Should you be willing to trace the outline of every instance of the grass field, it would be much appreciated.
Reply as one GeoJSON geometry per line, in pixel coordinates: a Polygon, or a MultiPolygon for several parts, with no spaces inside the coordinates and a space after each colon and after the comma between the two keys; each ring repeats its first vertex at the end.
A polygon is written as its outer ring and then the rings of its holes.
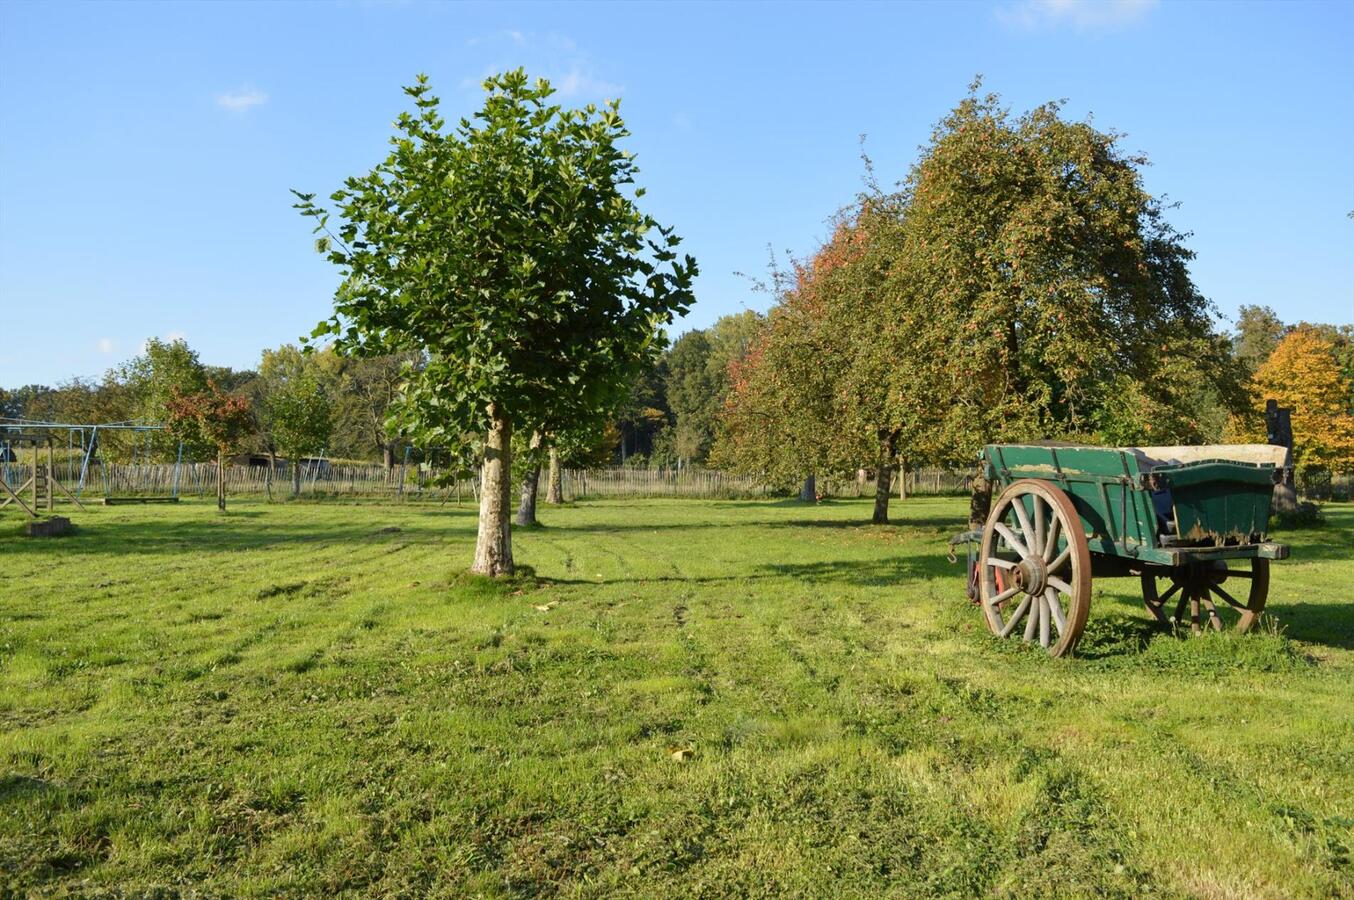
{"type": "Polygon", "coordinates": [[[620,501],[541,509],[547,527],[515,534],[515,554],[537,577],[502,586],[458,576],[471,560],[475,520],[469,507],[235,502],[223,517],[206,503],[77,512],[78,535],[40,542],[13,537],[17,518],[0,519],[0,893],[144,894],[581,895],[1354,896],[1354,506],[1329,506],[1327,527],[1285,534],[1294,559],[1275,565],[1270,625],[1254,636],[1186,639],[1151,633],[1130,581],[1099,581],[1080,658],[1058,661],[989,638],[964,597],[961,567],[947,563],[945,539],[961,526],[962,500],[917,498],[894,506],[896,526],[867,527],[868,503],[620,501]]]}

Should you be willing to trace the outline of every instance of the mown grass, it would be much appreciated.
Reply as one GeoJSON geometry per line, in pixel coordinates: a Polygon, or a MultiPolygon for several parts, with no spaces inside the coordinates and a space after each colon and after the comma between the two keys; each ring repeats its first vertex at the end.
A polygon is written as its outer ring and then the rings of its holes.
{"type": "Polygon", "coordinates": [[[78,535],[39,542],[14,537],[15,517],[0,520],[0,893],[499,895],[1297,896],[1354,896],[1354,506],[1330,506],[1327,527],[1288,534],[1294,559],[1275,566],[1269,627],[1250,637],[1183,639],[1151,632],[1129,581],[1100,581],[1080,659],[1057,661],[987,637],[945,549],[964,512],[957,499],[916,499],[895,505],[896,526],[865,527],[866,503],[620,501],[541,510],[546,527],[516,533],[515,554],[535,572],[503,585],[465,577],[474,538],[474,511],[431,505],[233,503],[224,517],[204,503],[77,513],[78,535]]]}

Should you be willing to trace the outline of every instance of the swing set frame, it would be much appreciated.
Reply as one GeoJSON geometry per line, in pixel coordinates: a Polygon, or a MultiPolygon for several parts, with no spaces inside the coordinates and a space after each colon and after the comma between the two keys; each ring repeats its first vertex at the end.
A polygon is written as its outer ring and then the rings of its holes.
{"type": "MultiPolygon", "coordinates": [[[[167,496],[133,497],[116,497],[111,495],[107,465],[100,452],[99,432],[132,432],[134,441],[139,435],[145,434],[144,454],[149,455],[152,432],[167,430],[167,426],[145,420],[129,420],[107,423],[87,424],[67,423],[19,418],[0,418],[0,456],[5,470],[0,481],[5,493],[14,495],[9,474],[11,450],[14,445],[30,444],[33,448],[34,477],[29,479],[17,493],[31,487],[38,469],[37,443],[46,443],[48,450],[47,481],[54,484],[77,504],[85,488],[91,462],[97,458],[104,486],[104,504],[136,502],[178,502],[180,475],[183,459],[183,442],[178,442],[171,495],[167,496]],[[56,480],[52,459],[53,443],[60,431],[66,431],[67,453],[66,458],[67,482],[76,478],[76,486],[73,494],[56,480]],[[77,451],[81,453],[77,480],[72,464],[77,451]]],[[[6,498],[0,506],[6,505],[13,500],[6,498]]]]}

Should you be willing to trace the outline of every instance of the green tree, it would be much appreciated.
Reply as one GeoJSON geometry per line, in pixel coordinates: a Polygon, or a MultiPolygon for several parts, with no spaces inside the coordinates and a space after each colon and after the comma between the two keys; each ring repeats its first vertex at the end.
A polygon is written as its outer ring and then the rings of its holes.
{"type": "Polygon", "coordinates": [[[616,102],[569,111],[551,102],[554,89],[518,70],[486,80],[484,107],[448,130],[424,76],[406,90],[417,110],[400,114],[390,154],[366,175],[350,178],[332,196],[340,223],[331,233],[328,212],[315,205],[313,195],[298,193],[298,209],[317,220],[317,248],[342,270],[333,318],[317,327],[312,337],[333,336],[340,350],[359,355],[407,352],[426,353],[427,365],[409,378],[395,409],[397,425],[425,447],[445,447],[480,460],[483,482],[478,541],[472,571],[490,576],[512,572],[509,480],[513,430],[539,430],[550,419],[589,419],[599,409],[612,409],[633,378],[661,348],[663,326],[690,304],[695,261],[675,255],[679,239],[638,208],[634,158],[618,145],[628,135],[616,102]]]}
{"type": "Polygon", "coordinates": [[[391,435],[388,420],[408,376],[405,372],[416,373],[423,365],[423,355],[415,350],[400,353],[342,359],[339,387],[335,402],[335,421],[332,455],[350,457],[380,459],[389,474],[394,468],[400,448],[399,438],[391,435]]]}
{"type": "MultiPolygon", "coordinates": [[[[162,424],[168,422],[172,400],[179,395],[197,395],[207,390],[207,372],[195,353],[182,338],[167,342],[156,338],[146,340],[142,353],[125,363],[113,373],[113,378],[124,386],[127,393],[127,406],[132,417],[150,423],[162,424]]],[[[183,419],[177,429],[151,433],[150,443],[153,454],[161,460],[174,460],[181,440],[185,459],[200,459],[215,452],[215,444],[208,436],[194,432],[189,419],[183,419]]]]}
{"type": "Polygon", "coordinates": [[[673,447],[675,454],[685,462],[702,462],[707,459],[718,432],[720,418],[730,387],[729,365],[744,358],[761,325],[761,317],[752,310],[721,317],[709,329],[688,331],[674,343],[667,355],[667,396],[674,420],[673,447]]]}
{"type": "Polygon", "coordinates": [[[260,364],[258,381],[263,385],[262,402],[258,404],[260,427],[270,452],[280,452],[290,463],[293,496],[300,494],[301,458],[325,450],[333,428],[333,405],[329,383],[335,373],[325,378],[325,363],[332,354],[325,353],[306,355],[293,345],[285,345],[275,350],[264,351],[260,364]]]}
{"type": "Polygon", "coordinates": [[[1271,307],[1256,305],[1242,305],[1239,309],[1236,323],[1231,342],[1234,356],[1243,367],[1248,378],[1259,368],[1289,330],[1271,307]]]}
{"type": "MultiPolygon", "coordinates": [[[[1163,206],[1143,189],[1140,171],[1145,159],[1122,152],[1117,135],[1062,118],[1059,104],[1048,104],[1013,118],[994,95],[980,96],[975,91],[941,121],[903,188],[905,247],[897,276],[900,322],[913,336],[912,352],[931,413],[932,446],[947,448],[950,461],[969,463],[983,443],[1090,434],[1102,405],[1129,381],[1158,404],[1175,402],[1159,378],[1170,352],[1166,341],[1214,343],[1212,307],[1192,284],[1187,267],[1193,255],[1165,218],[1163,206]]],[[[977,523],[985,517],[988,492],[979,484],[970,515],[977,523]]],[[[1218,370],[1205,367],[1200,376],[1211,380],[1218,370]]]]}
{"type": "Polygon", "coordinates": [[[636,373],[623,402],[615,412],[619,440],[616,448],[621,465],[647,464],[657,447],[663,447],[663,436],[671,423],[671,413],[666,395],[668,379],[666,360],[656,359],[636,373]]]}
{"type": "Polygon", "coordinates": [[[813,500],[811,482],[816,476],[841,469],[836,417],[835,391],[844,363],[840,336],[833,330],[820,280],[826,266],[822,250],[816,258],[785,273],[773,267],[769,286],[777,300],[743,358],[730,366],[730,387],[711,461],[717,467],[759,474],[783,488],[804,481],[803,499],[813,500]]]}
{"type": "MultiPolygon", "coordinates": [[[[892,199],[873,194],[840,214],[832,237],[807,261],[796,264],[792,277],[777,279],[781,295],[753,352],[735,368],[739,376],[725,409],[718,456],[741,468],[765,472],[784,482],[795,472],[846,474],[871,466],[877,474],[874,523],[887,523],[891,474],[905,443],[901,417],[907,406],[894,395],[908,361],[896,326],[886,277],[897,262],[900,220],[892,199]]],[[[801,496],[811,500],[812,489],[806,484],[801,496]]]]}

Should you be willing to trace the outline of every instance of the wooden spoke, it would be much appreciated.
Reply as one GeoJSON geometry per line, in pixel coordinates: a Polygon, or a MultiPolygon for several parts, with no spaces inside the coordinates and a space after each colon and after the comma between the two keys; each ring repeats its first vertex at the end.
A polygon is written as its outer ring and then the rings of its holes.
{"type": "Polygon", "coordinates": [[[1052,561],[1047,563],[1046,572],[1051,573],[1056,572],[1062,568],[1071,559],[1071,547],[1068,547],[1052,561]]]}
{"type": "Polygon", "coordinates": [[[1004,638],[1009,636],[1014,630],[1016,625],[1019,621],[1028,611],[1031,605],[1032,597],[1027,595],[1021,601],[998,633],[998,636],[1004,638]]]}
{"type": "Polygon", "coordinates": [[[1242,570],[1228,570],[1228,578],[1242,578],[1249,579],[1253,578],[1253,572],[1242,570]]]}
{"type": "Polygon", "coordinates": [[[1046,649],[1050,646],[1050,620],[1051,618],[1049,601],[1046,595],[1041,594],[1038,598],[1039,608],[1039,635],[1040,645],[1046,649]]]}
{"type": "Polygon", "coordinates": [[[1017,567],[1018,563],[997,557],[991,557],[984,562],[987,564],[999,568],[1007,570],[1013,569],[1017,567]]]}
{"type": "Polygon", "coordinates": [[[1011,614],[1010,618],[1007,618],[1006,623],[997,634],[998,637],[1011,637],[1011,632],[1016,631],[1016,626],[1020,621],[1022,616],[1029,611],[1030,602],[1034,599],[1027,593],[1017,607],[1011,614]]]}
{"type": "Polygon", "coordinates": [[[1046,518],[1044,511],[1044,504],[1037,495],[1032,495],[1032,502],[1034,515],[1033,520],[1034,532],[1033,541],[1034,545],[1030,548],[1035,555],[1042,557],[1045,544],[1046,518]]]}
{"type": "Polygon", "coordinates": [[[1224,628],[1216,607],[1208,595],[1207,591],[1200,592],[1200,598],[1207,612],[1209,619],[1209,623],[1213,630],[1220,633],[1224,628]]]}
{"type": "Polygon", "coordinates": [[[1196,588],[1191,594],[1190,599],[1190,606],[1191,628],[1192,633],[1197,634],[1201,632],[1200,619],[1200,605],[1199,598],[1203,592],[1196,588]]]}
{"type": "Polygon", "coordinates": [[[1178,591],[1182,588],[1182,582],[1175,582],[1169,590],[1159,598],[1159,603],[1163,605],[1178,591]]]}
{"type": "Polygon", "coordinates": [[[1067,627],[1067,622],[1057,593],[1054,589],[1046,587],[1044,594],[1049,607],[1053,620],[1053,622],[1060,637],[1067,627]]]}
{"type": "Polygon", "coordinates": [[[1025,509],[1022,498],[1015,498],[1011,505],[1019,526],[1021,535],[1024,540],[1027,549],[1021,556],[1029,556],[1038,554],[1040,549],[1035,542],[1035,533],[1025,509]]]}
{"type": "Polygon", "coordinates": [[[1014,586],[1003,591],[994,597],[987,601],[990,605],[996,606],[1018,593],[1021,589],[1014,586]]]}
{"type": "Polygon", "coordinates": [[[1053,519],[1048,531],[1043,549],[1042,558],[1047,562],[1056,552],[1057,544],[1061,523],[1061,519],[1056,516],[1053,519]]]}
{"type": "Polygon", "coordinates": [[[1211,585],[1210,588],[1212,592],[1216,594],[1227,603],[1238,610],[1247,610],[1246,606],[1238,601],[1229,593],[1219,585],[1211,585]]]}
{"type": "Polygon", "coordinates": [[[1027,643],[1032,641],[1037,631],[1040,617],[1041,607],[1036,603],[1032,602],[1030,614],[1027,617],[1026,626],[1024,630],[1023,640],[1027,643]]]}
{"type": "Polygon", "coordinates": [[[1186,590],[1182,592],[1174,613],[1174,620],[1176,624],[1183,623],[1184,611],[1190,600],[1190,590],[1186,590]]]}
{"type": "Polygon", "coordinates": [[[1016,538],[1011,529],[1004,524],[1000,523],[994,523],[993,529],[1005,539],[1008,546],[1022,557],[1027,557],[1031,555],[1023,542],[1016,538]]]}
{"type": "Polygon", "coordinates": [[[1057,577],[1049,576],[1047,580],[1049,586],[1056,589],[1061,592],[1070,595],[1074,593],[1072,586],[1062,579],[1057,577]]]}

